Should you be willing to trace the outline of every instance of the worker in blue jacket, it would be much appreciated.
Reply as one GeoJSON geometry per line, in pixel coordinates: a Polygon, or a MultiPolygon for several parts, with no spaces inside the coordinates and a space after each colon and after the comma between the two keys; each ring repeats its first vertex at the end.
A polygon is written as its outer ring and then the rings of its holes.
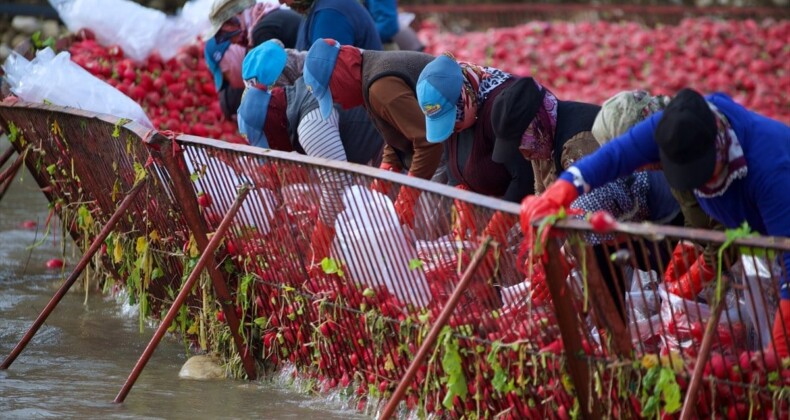
{"type": "Polygon", "coordinates": [[[301,50],[308,50],[317,39],[326,38],[336,39],[341,45],[348,45],[367,50],[382,50],[382,43],[375,23],[371,15],[358,0],[282,0],[282,3],[286,4],[294,10],[305,15],[305,20],[300,27],[295,48],[301,50]]]}
{"type": "MultiPolygon", "coordinates": [[[[527,232],[531,227],[531,223],[570,205],[578,196],[647,165],[660,163],[670,185],[677,190],[692,190],[703,210],[728,228],[736,228],[746,221],[753,230],[765,235],[790,237],[790,126],[749,111],[724,94],[718,93],[704,97],[694,90],[683,88],[663,111],[655,114],[569,168],[541,196],[528,196],[522,203],[522,228],[527,232]]],[[[788,357],[788,338],[785,332],[790,331],[790,279],[786,272],[780,283],[780,306],[776,314],[773,331],[773,347],[779,357],[788,357]]],[[[785,268],[790,268],[790,252],[782,256],[785,268]]]]}

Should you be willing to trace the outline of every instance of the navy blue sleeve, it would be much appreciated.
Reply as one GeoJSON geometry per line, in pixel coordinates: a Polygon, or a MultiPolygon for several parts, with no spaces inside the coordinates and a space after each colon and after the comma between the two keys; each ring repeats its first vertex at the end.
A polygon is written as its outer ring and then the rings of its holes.
{"type": "Polygon", "coordinates": [[[577,186],[580,195],[617,179],[623,176],[631,174],[637,169],[646,165],[660,162],[658,147],[654,140],[655,128],[663,113],[659,112],[636,125],[632,129],[603,146],[594,153],[583,158],[560,175],[560,178],[577,186]]]}
{"type": "Polygon", "coordinates": [[[310,38],[308,42],[311,46],[317,39],[326,38],[334,39],[342,45],[355,45],[355,35],[354,30],[347,17],[338,11],[331,9],[323,9],[316,12],[313,20],[312,31],[310,38]]]}
{"type": "Polygon", "coordinates": [[[522,199],[528,195],[534,194],[534,172],[531,163],[525,159],[519,154],[512,154],[510,159],[503,163],[511,177],[511,181],[503,197],[504,200],[517,203],[520,203],[522,199]]]}
{"type": "Polygon", "coordinates": [[[399,29],[398,15],[397,10],[397,2],[394,0],[367,0],[366,7],[373,19],[375,23],[376,28],[383,43],[389,42],[399,29]]]}
{"type": "MultiPolygon", "coordinates": [[[[773,236],[790,237],[790,197],[787,193],[787,185],[790,185],[790,167],[785,167],[778,171],[774,171],[770,177],[762,180],[761,185],[755,197],[766,230],[765,234],[773,236]]],[[[790,253],[784,253],[782,257],[786,271],[785,276],[780,283],[780,298],[785,299],[790,299],[790,253]]]]}

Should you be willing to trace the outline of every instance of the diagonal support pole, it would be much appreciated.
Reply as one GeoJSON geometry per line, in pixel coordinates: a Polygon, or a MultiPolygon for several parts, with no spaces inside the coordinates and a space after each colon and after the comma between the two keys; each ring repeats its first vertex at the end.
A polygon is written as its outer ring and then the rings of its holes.
{"type": "Polygon", "coordinates": [[[401,399],[402,399],[420,367],[435,343],[440,332],[447,322],[454,311],[461,297],[468,287],[477,268],[482,261],[487,252],[492,238],[488,235],[474,254],[469,266],[466,269],[454,291],[446,303],[434,324],[432,326],[416,355],[381,414],[380,419],[385,420],[391,418],[401,399]]]}
{"type": "Polygon", "coordinates": [[[4,166],[7,161],[8,161],[15,151],[14,147],[9,147],[3,154],[0,158],[0,167],[4,166]]]}
{"type": "MultiPolygon", "coordinates": [[[[180,310],[198,279],[201,273],[208,263],[214,259],[214,252],[219,246],[249,191],[249,185],[242,185],[234,203],[221,222],[217,230],[207,245],[193,270],[182,287],[179,293],[134,367],[122,388],[113,402],[122,404],[161,340],[180,310]]],[[[239,347],[240,354],[244,350],[239,347]]]]}
{"type": "Polygon", "coordinates": [[[69,277],[58,290],[36,319],[33,324],[20,341],[2,363],[0,369],[7,369],[24,349],[71,287],[79,277],[96,252],[100,249],[101,245],[113,229],[118,221],[132,204],[146,182],[143,180],[133,187],[110,218],[96,238],[93,241],[78,263],[69,277]]]}
{"type": "Polygon", "coordinates": [[[713,341],[724,305],[726,299],[724,297],[728,289],[729,284],[726,279],[721,279],[724,283],[722,287],[722,292],[708,321],[702,341],[700,350],[685,398],[680,417],[681,420],[688,420],[695,417],[696,399],[704,374],[704,370],[709,358],[713,341]]]}
{"type": "MultiPolygon", "coordinates": [[[[12,181],[16,176],[24,161],[24,157],[27,149],[18,155],[17,158],[11,166],[4,171],[0,172],[0,201],[8,189],[12,181]]],[[[9,159],[11,154],[5,152],[0,163],[0,167],[9,159]]],[[[14,148],[10,148],[7,152],[13,152],[14,148]]]]}

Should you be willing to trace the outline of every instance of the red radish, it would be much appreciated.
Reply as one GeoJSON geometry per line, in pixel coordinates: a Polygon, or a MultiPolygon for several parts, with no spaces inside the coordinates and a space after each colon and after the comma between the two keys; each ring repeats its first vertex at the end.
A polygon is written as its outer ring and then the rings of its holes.
{"type": "Polygon", "coordinates": [[[46,267],[50,269],[58,269],[63,268],[64,264],[63,260],[56,258],[52,258],[46,262],[46,267]]]}
{"type": "Polygon", "coordinates": [[[197,198],[199,206],[204,208],[209,207],[211,206],[213,202],[211,196],[207,193],[200,193],[197,198]]]}
{"type": "Polygon", "coordinates": [[[21,227],[25,229],[34,229],[37,227],[37,223],[35,221],[31,220],[26,220],[21,223],[21,227]]]}
{"type": "Polygon", "coordinates": [[[616,228],[617,222],[611,214],[603,210],[599,210],[592,214],[589,221],[594,231],[600,233],[606,233],[611,231],[616,228]]]}

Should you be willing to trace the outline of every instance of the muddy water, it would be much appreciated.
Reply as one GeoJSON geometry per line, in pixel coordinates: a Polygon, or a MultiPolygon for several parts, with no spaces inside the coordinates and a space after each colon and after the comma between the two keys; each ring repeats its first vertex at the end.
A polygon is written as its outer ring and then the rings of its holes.
{"type": "MultiPolygon", "coordinates": [[[[124,311],[122,305],[92,290],[85,305],[84,291],[72,291],[63,300],[27,348],[7,371],[0,370],[0,418],[180,418],[355,418],[355,412],[344,410],[339,402],[305,396],[295,391],[281,380],[245,381],[194,381],[178,379],[178,371],[187,358],[183,345],[173,337],[163,340],[123,405],[115,405],[112,401],[153,333],[151,327],[139,334],[136,312],[124,311]]],[[[53,244],[52,235],[32,251],[28,247],[42,239],[42,230],[47,214],[47,202],[25,169],[0,202],[0,358],[4,358],[28,328],[78,259],[67,249],[67,266],[64,272],[45,269],[46,260],[64,255],[61,242],[53,244]],[[20,224],[27,219],[37,221],[39,229],[23,229],[20,224]]],[[[0,137],[0,152],[9,146],[7,140],[0,137]]]]}

